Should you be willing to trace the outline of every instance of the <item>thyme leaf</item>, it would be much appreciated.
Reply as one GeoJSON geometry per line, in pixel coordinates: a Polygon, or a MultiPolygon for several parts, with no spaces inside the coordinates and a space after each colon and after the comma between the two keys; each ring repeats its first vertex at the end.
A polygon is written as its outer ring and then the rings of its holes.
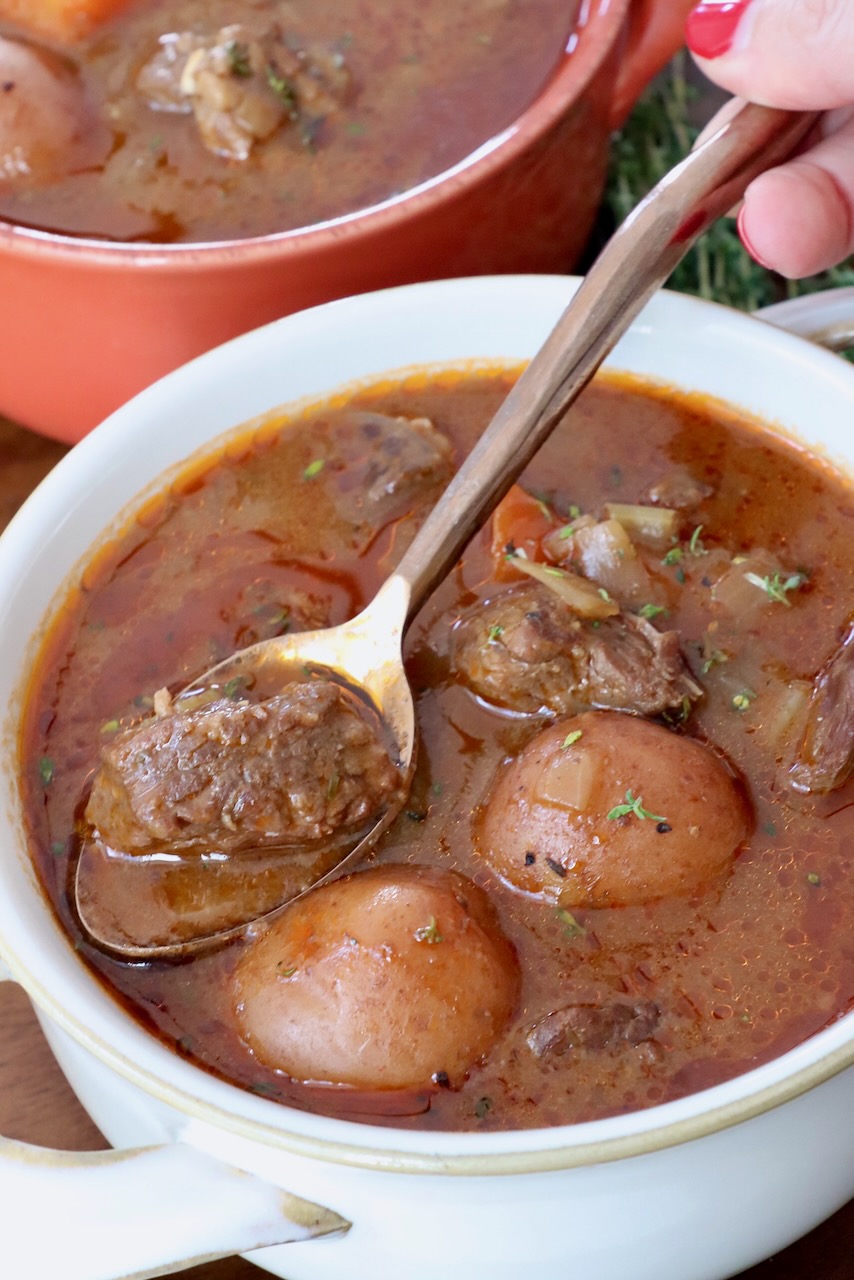
{"type": "Polygon", "coordinates": [[[237,78],[248,78],[252,76],[252,71],[248,43],[241,41],[232,41],[226,47],[225,51],[230,73],[237,78]]]}
{"type": "Polygon", "coordinates": [[[784,579],[780,572],[776,572],[772,575],[761,576],[752,572],[748,572],[744,574],[746,580],[766,593],[772,602],[780,603],[787,607],[791,607],[792,603],[787,594],[801,587],[806,580],[806,575],[799,572],[790,575],[784,579]]]}
{"type": "Polygon", "coordinates": [[[426,943],[431,945],[440,943],[444,940],[439,930],[435,916],[431,916],[427,925],[417,928],[414,932],[414,936],[417,941],[426,943]]]}
{"type": "Polygon", "coordinates": [[[642,820],[649,820],[657,823],[668,821],[663,815],[656,815],[642,807],[642,797],[634,797],[631,790],[627,790],[625,794],[625,803],[614,806],[607,814],[607,820],[616,820],[628,816],[634,816],[642,820]]]}

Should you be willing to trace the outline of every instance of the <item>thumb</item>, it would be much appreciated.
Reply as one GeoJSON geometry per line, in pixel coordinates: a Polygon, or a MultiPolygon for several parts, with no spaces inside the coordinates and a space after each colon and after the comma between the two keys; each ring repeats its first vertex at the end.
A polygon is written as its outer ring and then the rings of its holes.
{"type": "Polygon", "coordinates": [[[766,105],[792,109],[828,109],[854,103],[854,4],[849,0],[702,0],[689,15],[686,25],[686,42],[708,78],[737,95],[766,105]]]}

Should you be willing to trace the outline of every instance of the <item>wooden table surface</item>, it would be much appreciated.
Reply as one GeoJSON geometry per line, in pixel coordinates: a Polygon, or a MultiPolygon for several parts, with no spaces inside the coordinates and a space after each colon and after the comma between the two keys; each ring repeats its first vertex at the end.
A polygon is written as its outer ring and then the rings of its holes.
{"type": "MultiPolygon", "coordinates": [[[[11,1138],[69,1150],[98,1150],[107,1144],[77,1102],[48,1049],[25,994],[11,983],[0,985],[0,1133],[11,1138]]],[[[827,1222],[785,1251],[742,1274],[742,1280],[854,1280],[854,1200],[827,1222]]],[[[0,528],[4,527],[21,500],[63,454],[61,446],[44,441],[0,420],[0,528]]],[[[241,1258],[196,1267],[180,1273],[189,1280],[250,1280],[263,1274],[241,1258]]],[[[31,1280],[61,1280],[61,1276],[38,1276],[31,1280]]],[[[0,1275],[2,1270],[2,1245],[0,1241],[0,1275]]],[[[377,1280],[399,1280],[395,1276],[377,1280]]]]}

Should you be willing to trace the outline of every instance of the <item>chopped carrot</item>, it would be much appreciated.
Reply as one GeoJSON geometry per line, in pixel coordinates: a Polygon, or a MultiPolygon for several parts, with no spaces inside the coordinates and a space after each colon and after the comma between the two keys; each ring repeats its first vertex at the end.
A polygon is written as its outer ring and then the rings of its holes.
{"type": "Polygon", "coordinates": [[[98,24],[110,18],[129,6],[132,0],[0,0],[0,19],[6,20],[35,35],[67,44],[85,36],[98,24]]]}
{"type": "Polygon", "coordinates": [[[514,485],[495,510],[492,519],[491,553],[493,558],[495,578],[500,581],[514,580],[520,576],[519,571],[506,559],[508,547],[523,552],[529,559],[540,560],[544,558],[541,546],[543,538],[557,527],[558,520],[543,501],[532,496],[518,485],[514,485]]]}

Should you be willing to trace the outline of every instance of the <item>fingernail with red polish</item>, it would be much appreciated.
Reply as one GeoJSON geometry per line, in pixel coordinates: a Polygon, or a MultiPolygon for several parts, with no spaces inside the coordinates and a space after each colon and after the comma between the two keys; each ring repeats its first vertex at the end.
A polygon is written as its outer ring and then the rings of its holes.
{"type": "Polygon", "coordinates": [[[700,57],[709,60],[720,57],[729,51],[733,43],[738,25],[751,0],[703,0],[690,12],[686,21],[685,34],[686,42],[691,51],[700,57]]]}
{"type": "Polygon", "coordinates": [[[745,214],[745,207],[743,204],[737,216],[737,225],[738,233],[742,242],[750,255],[759,265],[768,269],[768,265],[753,247],[746,233],[744,224],[745,214]]]}

